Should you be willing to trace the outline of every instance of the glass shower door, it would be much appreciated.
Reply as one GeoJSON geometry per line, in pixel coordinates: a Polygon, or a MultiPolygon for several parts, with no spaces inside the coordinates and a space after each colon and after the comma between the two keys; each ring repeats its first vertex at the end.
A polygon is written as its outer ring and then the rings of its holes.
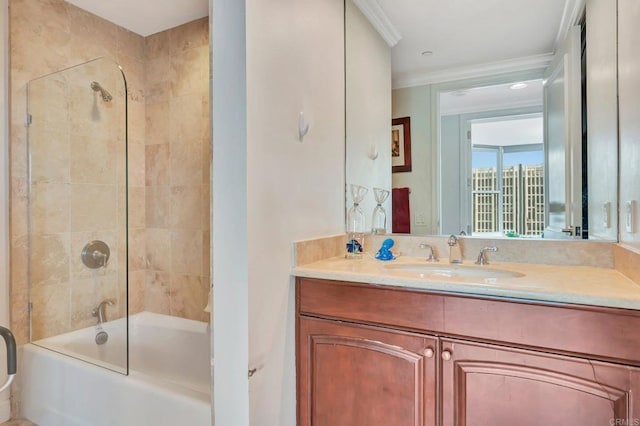
{"type": "Polygon", "coordinates": [[[28,83],[29,231],[29,271],[31,343],[123,373],[128,374],[127,261],[127,108],[126,83],[122,69],[112,60],[101,58],[33,80],[28,83]]]}

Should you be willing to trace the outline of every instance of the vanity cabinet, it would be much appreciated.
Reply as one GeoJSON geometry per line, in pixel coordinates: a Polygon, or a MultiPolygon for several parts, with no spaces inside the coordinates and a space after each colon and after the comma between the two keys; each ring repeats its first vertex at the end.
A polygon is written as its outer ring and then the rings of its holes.
{"type": "Polygon", "coordinates": [[[435,352],[437,338],[376,327],[366,327],[338,322],[311,318],[301,318],[299,322],[300,358],[306,360],[299,371],[300,425],[322,425],[343,426],[366,425],[414,425],[435,424],[436,392],[436,371],[435,352]]]}
{"type": "Polygon", "coordinates": [[[493,345],[442,339],[442,425],[509,425],[528,426],[551,425],[583,425],[640,424],[639,413],[633,417],[632,399],[640,389],[638,371],[630,367],[578,358],[574,358],[493,345]]]}
{"type": "Polygon", "coordinates": [[[606,425],[613,424],[640,425],[640,312],[634,311],[470,296],[298,277],[296,287],[298,426],[455,425],[606,425]]]}

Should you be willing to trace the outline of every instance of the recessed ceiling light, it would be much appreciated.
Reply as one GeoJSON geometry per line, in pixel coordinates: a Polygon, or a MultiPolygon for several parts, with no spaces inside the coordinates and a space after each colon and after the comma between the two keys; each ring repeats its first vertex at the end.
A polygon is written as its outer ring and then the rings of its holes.
{"type": "Polygon", "coordinates": [[[518,90],[526,88],[528,86],[526,83],[520,82],[518,83],[512,84],[509,88],[512,90],[518,90]]]}
{"type": "Polygon", "coordinates": [[[431,56],[433,53],[433,51],[427,50],[423,51],[421,53],[422,56],[431,56]]]}

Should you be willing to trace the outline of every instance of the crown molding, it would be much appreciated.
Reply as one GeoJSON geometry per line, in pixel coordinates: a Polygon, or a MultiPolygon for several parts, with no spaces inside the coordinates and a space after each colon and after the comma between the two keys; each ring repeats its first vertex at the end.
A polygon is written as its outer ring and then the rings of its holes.
{"type": "Polygon", "coordinates": [[[558,51],[566,38],[571,27],[578,24],[586,6],[586,0],[566,0],[561,21],[554,45],[555,51],[558,51]]]}
{"type": "Polygon", "coordinates": [[[388,45],[389,47],[393,47],[399,42],[402,37],[376,0],[352,0],[355,5],[356,5],[382,37],[388,45]]]}
{"type": "Polygon", "coordinates": [[[393,81],[393,89],[404,88],[460,80],[480,77],[484,77],[498,74],[546,68],[551,62],[554,56],[551,52],[546,54],[536,55],[513,59],[482,64],[447,69],[429,72],[417,72],[408,74],[393,81]]]}

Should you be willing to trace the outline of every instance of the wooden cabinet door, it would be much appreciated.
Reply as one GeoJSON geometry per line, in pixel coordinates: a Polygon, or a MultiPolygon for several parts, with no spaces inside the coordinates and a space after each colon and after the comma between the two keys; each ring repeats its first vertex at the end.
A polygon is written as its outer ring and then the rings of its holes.
{"type": "Polygon", "coordinates": [[[436,425],[436,382],[437,339],[426,336],[374,327],[361,326],[339,322],[300,317],[298,327],[298,426],[415,426],[436,425]]]}
{"type": "Polygon", "coordinates": [[[640,425],[640,405],[638,401],[640,377],[638,369],[625,366],[490,345],[443,339],[441,343],[442,373],[442,426],[488,426],[513,425],[524,426],[557,425],[603,426],[610,425],[640,425]]]}

